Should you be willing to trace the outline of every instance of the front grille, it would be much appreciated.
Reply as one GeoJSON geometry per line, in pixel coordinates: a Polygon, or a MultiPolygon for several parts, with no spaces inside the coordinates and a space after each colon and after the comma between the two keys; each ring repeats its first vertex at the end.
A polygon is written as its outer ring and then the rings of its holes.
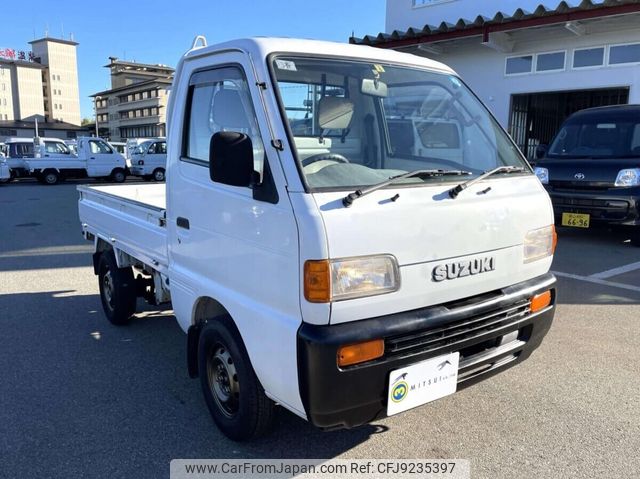
{"type": "Polygon", "coordinates": [[[389,338],[385,341],[385,349],[387,357],[407,356],[412,354],[434,352],[442,348],[468,341],[509,326],[518,322],[527,316],[530,312],[530,304],[528,300],[524,300],[509,306],[494,310],[446,324],[445,326],[425,330],[413,333],[409,333],[389,338]]]}
{"type": "Polygon", "coordinates": [[[629,202],[624,200],[602,199],[597,199],[573,197],[553,196],[552,201],[556,213],[566,212],[587,213],[596,218],[609,219],[623,219],[628,215],[629,209],[629,202]]]}

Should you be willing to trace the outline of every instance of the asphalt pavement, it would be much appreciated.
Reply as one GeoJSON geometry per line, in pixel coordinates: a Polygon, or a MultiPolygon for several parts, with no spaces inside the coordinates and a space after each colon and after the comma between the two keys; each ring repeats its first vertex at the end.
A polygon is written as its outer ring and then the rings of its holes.
{"type": "Polygon", "coordinates": [[[29,181],[0,186],[0,478],[58,478],[97,477],[149,478],[168,477],[171,458],[469,458],[474,478],[611,478],[640,476],[640,332],[640,248],[634,248],[621,233],[559,229],[560,241],[553,268],[559,275],[559,304],[554,325],[540,348],[525,362],[489,380],[418,409],[353,430],[322,432],[282,409],[273,435],[249,444],[231,443],[216,429],[205,406],[198,381],[187,378],[185,363],[186,338],[169,311],[145,310],[129,327],[114,327],[107,322],[101,310],[97,282],[91,267],[91,245],[82,239],[76,207],[76,182],[49,187],[29,181]]]}

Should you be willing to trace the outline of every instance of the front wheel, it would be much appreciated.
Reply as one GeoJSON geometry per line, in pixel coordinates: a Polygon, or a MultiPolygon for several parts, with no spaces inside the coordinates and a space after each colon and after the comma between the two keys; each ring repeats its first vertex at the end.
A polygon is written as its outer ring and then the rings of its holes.
{"type": "Polygon", "coordinates": [[[136,292],[135,283],[131,267],[122,268],[118,268],[113,251],[109,251],[103,253],[100,257],[98,273],[100,294],[103,309],[108,320],[115,325],[123,325],[128,323],[132,318],[136,311],[136,301],[137,297],[136,292]]]}
{"type": "Polygon", "coordinates": [[[126,179],[126,175],[125,171],[119,168],[112,170],[111,178],[114,182],[119,183],[123,183],[126,179]]]}
{"type": "Polygon", "coordinates": [[[225,315],[208,321],[200,334],[198,348],[198,367],[202,390],[209,410],[216,424],[227,437],[235,441],[244,441],[264,435],[270,430],[274,417],[275,405],[266,395],[253,369],[239,333],[230,317],[225,315]]]}
{"type": "Polygon", "coordinates": [[[165,170],[162,168],[158,168],[153,171],[153,177],[154,181],[161,182],[165,180],[165,170]]]}

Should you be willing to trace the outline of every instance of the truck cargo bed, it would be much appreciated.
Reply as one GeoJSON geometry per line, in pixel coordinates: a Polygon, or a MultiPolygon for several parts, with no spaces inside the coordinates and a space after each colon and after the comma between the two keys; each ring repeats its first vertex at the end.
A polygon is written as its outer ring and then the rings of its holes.
{"type": "Polygon", "coordinates": [[[168,263],[167,254],[166,219],[166,193],[165,184],[128,184],[124,185],[114,185],[94,186],[82,185],[78,187],[79,195],[79,214],[83,230],[108,242],[114,247],[149,265],[162,272],[166,270],[168,263]]]}

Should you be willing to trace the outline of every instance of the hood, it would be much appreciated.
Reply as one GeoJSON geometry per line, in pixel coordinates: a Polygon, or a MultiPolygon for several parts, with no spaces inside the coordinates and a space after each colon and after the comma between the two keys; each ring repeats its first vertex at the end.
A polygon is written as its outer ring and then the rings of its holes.
{"type": "Polygon", "coordinates": [[[332,303],[331,323],[336,323],[408,310],[459,299],[494,290],[547,273],[551,259],[523,264],[523,239],[528,231],[553,224],[553,211],[548,195],[536,177],[528,176],[491,178],[465,189],[456,199],[449,199],[448,191],[455,183],[443,185],[387,188],[356,200],[351,207],[345,208],[340,201],[347,192],[315,193],[314,197],[324,222],[330,259],[391,253],[398,260],[401,276],[401,289],[392,294],[332,303]],[[495,272],[440,282],[432,281],[433,268],[442,263],[480,259],[492,256],[496,262],[495,272]],[[390,198],[399,195],[395,202],[390,198]]]}

